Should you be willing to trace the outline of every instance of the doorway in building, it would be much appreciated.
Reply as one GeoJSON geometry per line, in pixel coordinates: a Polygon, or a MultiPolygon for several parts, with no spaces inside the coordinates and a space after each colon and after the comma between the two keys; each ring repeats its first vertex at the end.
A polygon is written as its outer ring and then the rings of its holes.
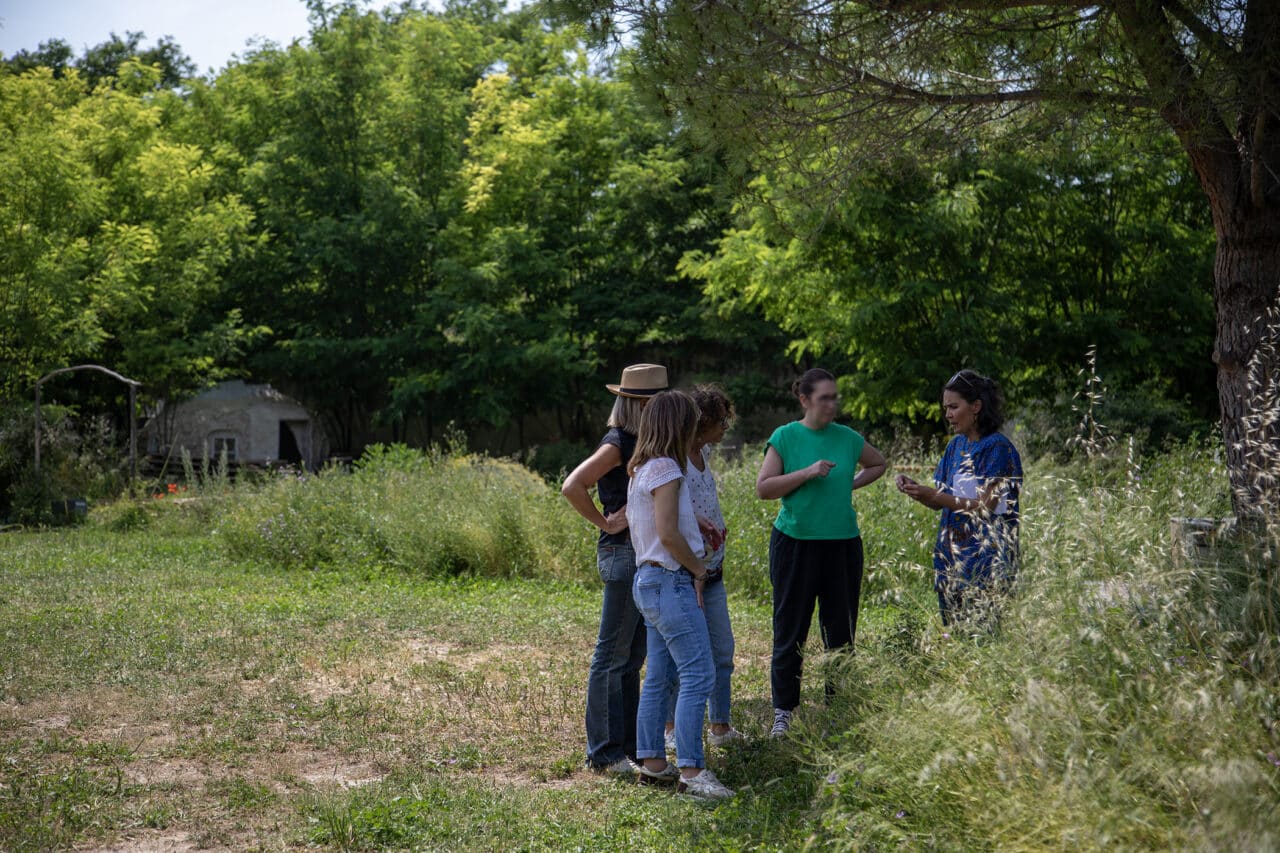
{"type": "Polygon", "coordinates": [[[300,435],[307,426],[306,422],[293,422],[281,420],[279,426],[279,451],[277,457],[280,462],[300,466],[303,460],[303,455],[299,441],[300,435]]]}

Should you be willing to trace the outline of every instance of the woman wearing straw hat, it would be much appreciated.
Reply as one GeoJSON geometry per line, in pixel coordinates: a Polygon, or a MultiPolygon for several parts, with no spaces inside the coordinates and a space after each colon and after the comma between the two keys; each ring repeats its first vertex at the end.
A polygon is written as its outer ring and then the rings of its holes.
{"type": "Polygon", "coordinates": [[[563,484],[562,493],[578,513],[601,530],[596,551],[598,568],[604,587],[600,627],[588,679],[585,717],[588,767],[598,772],[631,777],[636,774],[636,722],[640,691],[639,673],[646,657],[646,628],[631,594],[636,565],[625,513],[629,480],[626,468],[635,449],[641,412],[650,398],[669,387],[665,366],[641,363],[623,369],[620,383],[605,386],[617,398],[607,422],[608,429],[595,452],[576,467],[563,484]],[[589,492],[596,486],[602,507],[597,507],[589,492]]]}

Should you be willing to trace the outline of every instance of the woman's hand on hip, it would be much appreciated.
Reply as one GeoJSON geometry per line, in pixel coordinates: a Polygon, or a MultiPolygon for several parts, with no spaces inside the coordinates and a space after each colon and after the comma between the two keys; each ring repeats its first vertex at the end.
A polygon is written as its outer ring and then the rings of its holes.
{"type": "Polygon", "coordinates": [[[628,528],[629,524],[627,516],[627,509],[625,505],[613,513],[605,515],[605,525],[601,528],[606,534],[613,535],[619,533],[628,528]]]}

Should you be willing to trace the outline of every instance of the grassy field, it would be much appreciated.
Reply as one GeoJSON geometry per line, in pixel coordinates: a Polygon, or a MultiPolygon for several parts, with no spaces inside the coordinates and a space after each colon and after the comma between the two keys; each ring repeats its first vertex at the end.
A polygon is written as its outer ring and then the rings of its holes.
{"type": "Polygon", "coordinates": [[[1213,562],[1173,561],[1168,518],[1224,514],[1223,476],[1210,448],[1181,448],[1141,464],[1101,459],[1067,468],[1031,466],[1021,588],[997,636],[947,637],[935,615],[926,563],[934,518],[880,484],[858,494],[869,561],[857,656],[814,664],[837,667],[843,689],[829,707],[821,703],[819,678],[809,677],[794,739],[767,740],[769,619],[765,550],[772,507],[752,498],[753,468],[728,465],[721,476],[731,537],[731,605],[738,642],[734,723],[753,738],[742,747],[710,753],[711,765],[740,796],[714,809],[582,771],[581,701],[598,609],[590,531],[546,484],[509,462],[388,449],[351,473],[236,487],[211,480],[182,498],[97,508],[84,528],[0,536],[0,849],[798,849],[1273,849],[1280,845],[1280,702],[1276,694],[1276,554],[1224,546],[1213,562]]]}

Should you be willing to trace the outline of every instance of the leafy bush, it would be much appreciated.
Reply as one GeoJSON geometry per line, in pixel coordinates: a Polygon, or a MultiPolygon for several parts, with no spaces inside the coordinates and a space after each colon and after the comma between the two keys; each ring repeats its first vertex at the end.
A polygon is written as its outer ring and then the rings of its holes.
{"type": "Polygon", "coordinates": [[[218,533],[232,553],[287,567],[383,565],[434,575],[530,576],[576,578],[593,565],[591,530],[544,481],[520,465],[487,457],[377,445],[370,447],[349,473],[330,468],[317,476],[289,477],[246,492],[228,505],[218,533]]]}
{"type": "Polygon", "coordinates": [[[41,471],[34,470],[34,444],[35,424],[33,406],[22,404],[0,410],[0,518],[32,526],[77,521],[74,515],[55,515],[51,507],[54,501],[80,497],[93,501],[116,496],[125,488],[128,471],[127,451],[122,452],[115,432],[106,418],[99,417],[77,420],[72,411],[64,407],[49,405],[42,407],[41,471]]]}
{"type": "Polygon", "coordinates": [[[1082,443],[1098,447],[1112,446],[1123,436],[1125,444],[1132,442],[1141,453],[1155,453],[1166,447],[1209,436],[1217,430],[1216,425],[1198,414],[1190,405],[1170,399],[1156,387],[1144,387],[1099,391],[1091,411],[1086,397],[1064,390],[1051,400],[1031,400],[1016,411],[1010,425],[1010,435],[1031,457],[1050,456],[1062,462],[1081,454],[1082,443]],[[1092,435],[1081,435],[1081,426],[1097,425],[1092,435]]]}

